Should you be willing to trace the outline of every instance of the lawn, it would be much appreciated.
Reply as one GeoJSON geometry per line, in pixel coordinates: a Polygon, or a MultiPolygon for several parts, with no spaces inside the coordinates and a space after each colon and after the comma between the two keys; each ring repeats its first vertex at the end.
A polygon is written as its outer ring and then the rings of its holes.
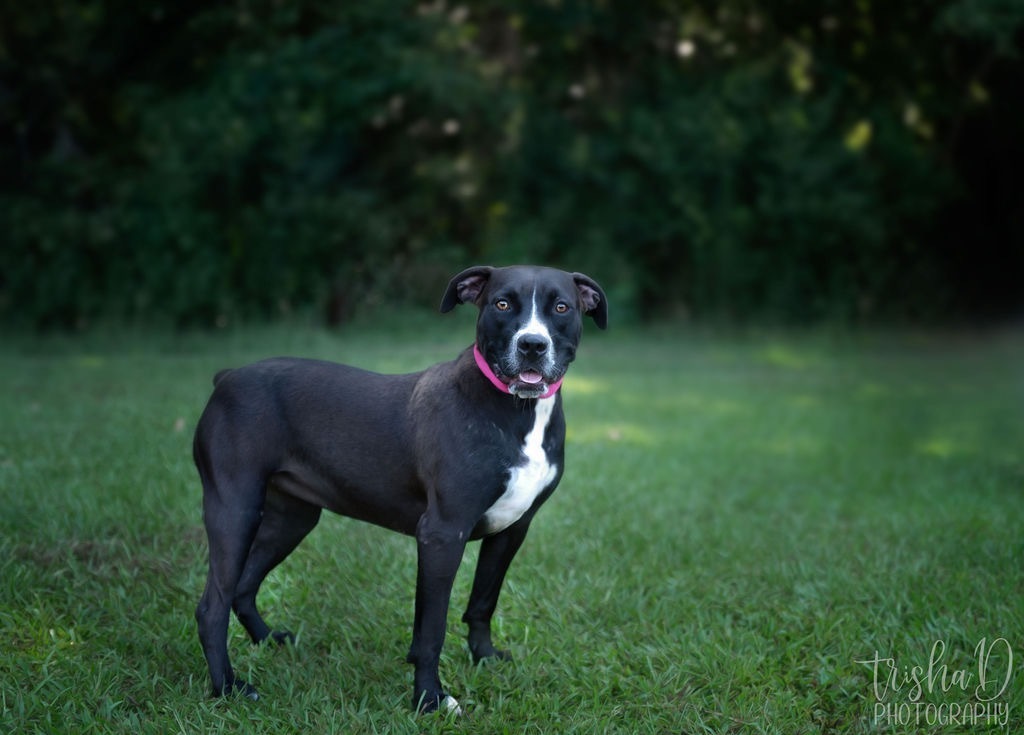
{"type": "Polygon", "coordinates": [[[228,634],[236,671],[259,686],[262,700],[212,700],[192,614],[206,576],[199,485],[190,457],[191,435],[217,369],[281,353],[336,359],[387,372],[412,370],[451,356],[470,341],[472,318],[468,312],[406,326],[356,327],[340,332],[276,328],[209,333],[4,340],[0,356],[0,731],[57,733],[327,733],[852,733],[1021,732],[1024,696],[1024,337],[1006,334],[918,333],[713,335],[677,327],[586,330],[580,356],[562,389],[569,426],[566,478],[536,520],[509,577],[495,622],[497,643],[512,650],[514,662],[473,667],[459,622],[477,549],[471,546],[456,585],[441,677],[467,710],[462,719],[416,718],[408,710],[412,670],[404,663],[412,622],[415,545],[413,540],[331,515],[268,580],[261,597],[268,621],[299,632],[294,648],[251,647],[236,621],[228,634]]]}

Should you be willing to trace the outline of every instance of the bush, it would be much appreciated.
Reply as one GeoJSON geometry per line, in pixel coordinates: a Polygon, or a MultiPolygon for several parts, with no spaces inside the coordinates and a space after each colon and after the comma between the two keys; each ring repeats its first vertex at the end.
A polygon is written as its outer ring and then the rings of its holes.
{"type": "Polygon", "coordinates": [[[1012,187],[1024,150],[1008,119],[1024,122],[1019,96],[1022,2],[860,3],[842,15],[816,3],[795,3],[780,11],[757,3],[599,5],[573,0],[557,3],[396,4],[381,0],[327,7],[311,2],[216,5],[181,3],[167,10],[101,0],[88,4],[55,3],[59,25],[37,3],[20,6],[0,33],[0,99],[0,225],[7,241],[0,253],[0,321],[71,327],[99,318],[157,319],[203,324],[315,308],[333,322],[384,299],[435,302],[437,282],[466,263],[537,260],[588,271],[607,284],[621,313],[808,321],[940,316],[1021,302],[1006,289],[1024,269],[1024,254],[1005,246],[1024,231],[1012,187]],[[968,175],[980,152],[996,173],[994,185],[968,175]],[[965,260],[958,245],[968,231],[979,257],[965,260]],[[1001,197],[972,195],[980,186],[996,186],[1001,197]],[[990,222],[981,236],[974,236],[982,210],[990,222]]]}

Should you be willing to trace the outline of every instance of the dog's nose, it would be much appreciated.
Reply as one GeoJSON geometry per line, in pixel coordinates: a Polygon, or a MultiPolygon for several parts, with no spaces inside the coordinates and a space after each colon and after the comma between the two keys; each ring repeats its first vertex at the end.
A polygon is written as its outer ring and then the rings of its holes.
{"type": "Polygon", "coordinates": [[[519,337],[517,343],[517,348],[520,353],[527,357],[537,357],[544,354],[547,350],[549,346],[549,341],[541,335],[537,334],[524,334],[519,337]]]}

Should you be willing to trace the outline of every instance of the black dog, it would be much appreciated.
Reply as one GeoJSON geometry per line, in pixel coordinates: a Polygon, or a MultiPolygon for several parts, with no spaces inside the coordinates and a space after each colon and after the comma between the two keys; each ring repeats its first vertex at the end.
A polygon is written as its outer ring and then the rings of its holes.
{"type": "Polygon", "coordinates": [[[554,490],[562,474],[565,427],[559,385],[577,350],[584,313],[605,329],[608,305],[600,285],[585,275],[538,267],[473,267],[452,278],[439,308],[446,313],[462,302],[480,307],[475,344],[453,360],[414,374],[387,376],[328,362],[281,358],[217,373],[214,391],[196,429],[193,454],[202,480],[204,520],[209,542],[209,576],[195,616],[215,695],[238,692],[256,700],[256,689],[233,674],[227,651],[227,626],[232,608],[254,642],[291,640],[289,632],[272,632],[256,609],[256,596],[263,579],[315,527],[323,508],[415,536],[419,547],[413,638],[407,660],[415,666],[413,706],[422,711],[459,708],[443,691],[438,670],[452,585],[468,540],[484,539],[465,616],[473,660],[508,655],[492,646],[490,625],[504,577],[537,509],[554,490]]]}

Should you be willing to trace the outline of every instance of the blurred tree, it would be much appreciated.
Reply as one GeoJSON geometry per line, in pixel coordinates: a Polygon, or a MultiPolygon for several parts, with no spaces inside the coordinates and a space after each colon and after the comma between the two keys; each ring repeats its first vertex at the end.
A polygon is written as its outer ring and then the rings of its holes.
{"type": "Polygon", "coordinates": [[[116,0],[46,1],[5,7],[0,38],[0,320],[67,327],[101,317],[160,319],[203,324],[317,306],[333,322],[383,298],[433,302],[436,283],[467,261],[539,260],[586,270],[605,280],[624,311],[795,321],[1004,313],[1022,305],[1024,203],[1017,179],[1024,160],[1021,50],[1024,0],[913,0],[903,3],[826,0],[614,3],[609,0],[334,3],[264,0],[146,6],[116,0]]]}

